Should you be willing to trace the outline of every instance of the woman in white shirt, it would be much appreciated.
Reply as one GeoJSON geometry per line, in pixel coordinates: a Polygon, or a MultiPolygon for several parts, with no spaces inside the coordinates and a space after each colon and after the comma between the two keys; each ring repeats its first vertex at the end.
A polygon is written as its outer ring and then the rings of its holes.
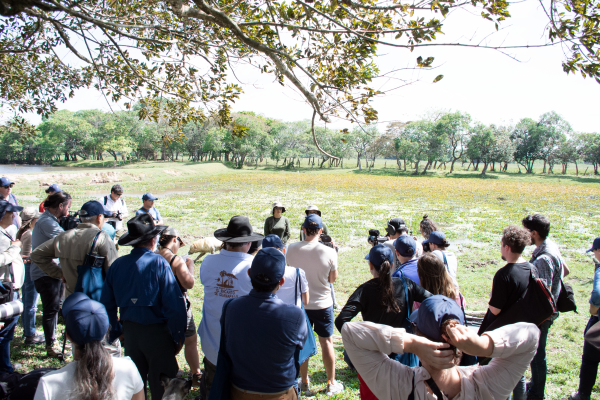
{"type": "Polygon", "coordinates": [[[446,250],[450,245],[444,233],[440,231],[433,231],[423,243],[429,243],[430,251],[435,255],[443,262],[457,289],[458,289],[457,272],[457,258],[454,253],[446,250]]]}
{"type": "Polygon", "coordinates": [[[134,363],[129,357],[119,358],[113,358],[103,346],[102,341],[109,327],[108,317],[104,305],[91,299],[80,291],[68,296],[63,305],[63,314],[66,327],[67,337],[72,343],[74,351],[74,361],[62,368],[48,373],[41,378],[37,388],[34,400],[66,399],[90,400],[95,399],[128,400],[144,400],[144,384],[134,363]]]}

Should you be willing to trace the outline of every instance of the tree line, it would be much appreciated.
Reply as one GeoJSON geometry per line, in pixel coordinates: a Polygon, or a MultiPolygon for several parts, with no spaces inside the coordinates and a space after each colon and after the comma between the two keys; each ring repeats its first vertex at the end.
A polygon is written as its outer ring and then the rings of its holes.
{"type": "Polygon", "coordinates": [[[117,160],[177,160],[184,156],[193,161],[219,161],[230,162],[239,167],[273,161],[276,166],[291,167],[309,164],[313,167],[344,167],[344,160],[360,169],[373,167],[377,158],[393,159],[401,171],[414,170],[413,174],[424,174],[429,170],[444,168],[454,173],[456,161],[484,175],[489,171],[506,171],[509,163],[516,163],[520,172],[533,173],[534,162],[543,162],[543,173],[553,173],[557,165],[561,167],[561,173],[566,174],[568,164],[574,164],[578,175],[580,162],[592,164],[594,174],[600,174],[600,133],[576,133],[567,121],[555,112],[545,113],[537,119],[525,118],[513,125],[488,125],[476,121],[466,112],[432,112],[419,120],[408,122],[391,122],[381,132],[376,125],[356,126],[352,130],[315,127],[320,144],[332,157],[322,154],[313,144],[310,120],[286,122],[247,112],[233,113],[231,123],[223,125],[209,119],[201,123],[189,122],[179,134],[173,134],[172,128],[166,120],[140,120],[134,106],[132,111],[104,112],[99,110],[57,111],[32,130],[33,134],[23,135],[18,125],[7,123],[0,128],[0,163],[48,164],[54,161],[103,160],[107,157],[117,160]]]}

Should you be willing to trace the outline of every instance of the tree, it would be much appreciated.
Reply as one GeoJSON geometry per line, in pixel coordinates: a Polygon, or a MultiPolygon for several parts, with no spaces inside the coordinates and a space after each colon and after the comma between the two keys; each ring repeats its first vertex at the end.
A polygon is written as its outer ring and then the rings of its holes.
{"type": "Polygon", "coordinates": [[[511,136],[511,138],[516,144],[514,156],[515,161],[524,167],[527,173],[533,173],[533,166],[536,160],[542,158],[542,142],[541,133],[536,122],[529,118],[523,118],[516,126],[511,136]]]}
{"type": "Polygon", "coordinates": [[[600,134],[596,133],[585,133],[580,135],[581,139],[586,143],[585,149],[583,153],[583,157],[584,161],[593,165],[594,173],[596,175],[600,174],[599,167],[600,169],[600,134]]]}
{"type": "Polygon", "coordinates": [[[553,166],[556,161],[560,143],[564,142],[572,133],[572,129],[569,123],[560,116],[556,112],[552,111],[544,114],[540,117],[537,128],[539,132],[541,143],[541,156],[544,161],[543,173],[546,173],[546,164],[548,164],[548,173],[552,172],[553,166]]]}
{"type": "Polygon", "coordinates": [[[486,171],[489,164],[492,160],[494,155],[495,140],[493,128],[485,125],[481,123],[477,123],[472,130],[472,136],[469,141],[467,149],[467,153],[471,154],[473,158],[483,162],[484,166],[480,175],[485,176],[486,171]]]}
{"type": "Polygon", "coordinates": [[[461,159],[466,149],[466,144],[469,142],[471,115],[457,111],[453,113],[444,113],[435,123],[434,128],[438,133],[438,135],[443,135],[447,137],[450,150],[451,164],[451,168],[449,174],[453,172],[454,165],[457,160],[461,159]]]}

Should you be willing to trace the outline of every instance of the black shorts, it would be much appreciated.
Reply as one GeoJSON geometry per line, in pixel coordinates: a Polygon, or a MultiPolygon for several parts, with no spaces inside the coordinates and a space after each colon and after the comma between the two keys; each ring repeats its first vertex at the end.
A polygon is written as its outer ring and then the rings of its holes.
{"type": "Polygon", "coordinates": [[[334,315],[333,306],[327,307],[329,308],[318,310],[305,310],[312,326],[319,337],[327,338],[332,336],[334,331],[334,315]]]}

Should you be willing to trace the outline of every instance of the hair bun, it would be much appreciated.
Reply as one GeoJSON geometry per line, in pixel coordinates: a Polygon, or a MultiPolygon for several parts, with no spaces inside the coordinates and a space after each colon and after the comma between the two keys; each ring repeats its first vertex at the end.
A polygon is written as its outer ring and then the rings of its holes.
{"type": "Polygon", "coordinates": [[[428,215],[426,214],[423,215],[423,220],[428,219],[428,215]]]}

